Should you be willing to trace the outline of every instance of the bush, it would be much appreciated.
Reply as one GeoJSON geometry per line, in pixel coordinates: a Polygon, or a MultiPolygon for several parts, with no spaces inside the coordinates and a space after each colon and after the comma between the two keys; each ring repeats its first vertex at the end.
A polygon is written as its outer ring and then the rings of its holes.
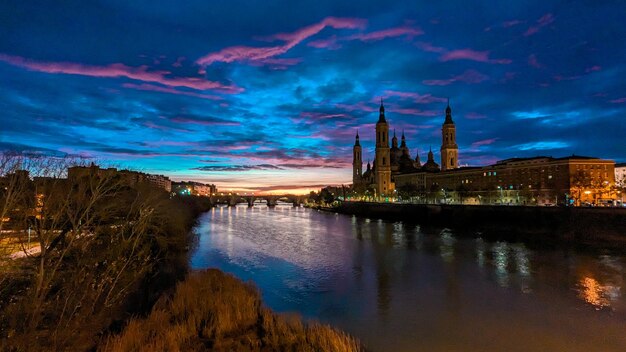
{"type": "Polygon", "coordinates": [[[314,323],[305,324],[296,316],[278,315],[263,307],[258,290],[252,284],[245,284],[232,276],[213,269],[191,273],[185,281],[179,283],[173,296],[159,300],[148,317],[131,319],[121,334],[109,337],[101,347],[100,351],[194,351],[203,350],[224,351],[359,351],[364,350],[359,342],[351,336],[325,325],[314,323]]]}

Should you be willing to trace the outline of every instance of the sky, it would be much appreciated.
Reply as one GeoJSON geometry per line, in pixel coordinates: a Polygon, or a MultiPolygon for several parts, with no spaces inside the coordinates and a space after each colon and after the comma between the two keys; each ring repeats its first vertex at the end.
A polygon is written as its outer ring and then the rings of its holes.
{"type": "Polygon", "coordinates": [[[0,149],[92,158],[101,163],[166,175],[173,179],[215,183],[220,189],[253,192],[309,191],[329,184],[351,184],[354,135],[359,131],[365,161],[374,157],[374,129],[381,97],[385,102],[387,121],[398,136],[404,131],[413,158],[417,151],[423,161],[431,146],[438,161],[442,125],[448,97],[456,125],[460,165],[479,166],[512,157],[586,155],[626,162],[626,44],[625,1],[464,1],[349,1],[329,0],[277,1],[203,0],[169,1],[146,0],[72,1],[4,0],[0,4],[0,149]]]}

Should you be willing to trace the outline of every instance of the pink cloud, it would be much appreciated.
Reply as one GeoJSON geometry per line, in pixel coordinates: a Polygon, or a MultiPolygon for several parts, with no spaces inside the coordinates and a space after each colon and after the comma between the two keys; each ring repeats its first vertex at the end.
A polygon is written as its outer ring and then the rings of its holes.
{"type": "Polygon", "coordinates": [[[141,124],[144,125],[142,126],[152,129],[164,131],[168,131],[183,132],[187,133],[192,131],[187,129],[183,129],[168,127],[169,126],[158,125],[150,121],[147,121],[141,124]]]}
{"type": "Polygon", "coordinates": [[[203,99],[216,100],[222,100],[223,98],[219,96],[197,93],[193,92],[181,91],[176,89],[158,86],[150,84],[141,84],[125,83],[121,85],[125,88],[147,91],[151,91],[164,93],[189,96],[203,99]]]}
{"type": "Polygon", "coordinates": [[[348,40],[375,41],[391,37],[407,36],[405,37],[411,38],[424,34],[424,32],[419,28],[405,26],[401,27],[396,27],[378,31],[367,33],[363,33],[357,34],[347,37],[348,40]]]}
{"type": "Polygon", "coordinates": [[[626,103],[626,97],[622,97],[622,98],[615,99],[610,101],[611,103],[618,104],[626,103]]]}
{"type": "Polygon", "coordinates": [[[427,111],[418,109],[408,108],[387,108],[388,111],[406,115],[427,116],[436,116],[440,114],[439,112],[435,111],[427,111]]]}
{"type": "Polygon", "coordinates": [[[585,70],[586,73],[589,73],[599,71],[603,68],[602,67],[598,65],[593,65],[595,66],[590,67],[585,70]]]}
{"type": "Polygon", "coordinates": [[[429,52],[442,53],[447,51],[447,49],[440,47],[434,46],[430,43],[424,42],[417,42],[416,45],[419,48],[424,51],[429,52]]]}
{"type": "Polygon", "coordinates": [[[533,35],[539,32],[541,28],[542,28],[554,22],[554,18],[552,14],[550,13],[549,13],[544,15],[536,21],[536,25],[532,26],[530,26],[524,34],[524,36],[528,36],[533,35]]]}
{"type": "Polygon", "coordinates": [[[439,97],[435,97],[430,94],[426,94],[422,95],[418,93],[410,92],[406,92],[390,90],[386,90],[384,93],[385,96],[395,96],[403,98],[413,99],[416,103],[425,104],[436,102],[446,102],[446,98],[439,97]]]}
{"type": "Polygon", "coordinates": [[[502,23],[502,27],[507,28],[509,28],[517,25],[520,24],[524,23],[524,21],[516,20],[509,20],[511,21],[506,21],[502,23]]]}
{"type": "Polygon", "coordinates": [[[441,55],[440,60],[444,62],[448,61],[457,60],[468,60],[480,62],[500,64],[509,64],[513,61],[509,59],[489,59],[489,51],[476,51],[472,49],[459,49],[457,50],[450,51],[441,55]]]}
{"type": "Polygon", "coordinates": [[[272,69],[278,70],[282,70],[286,69],[290,66],[296,65],[302,62],[302,58],[266,58],[268,59],[263,59],[251,62],[250,64],[254,66],[267,66],[272,69]]]}
{"type": "Polygon", "coordinates": [[[338,38],[334,35],[328,38],[312,41],[311,41],[307,44],[308,46],[320,49],[335,50],[340,48],[341,46],[338,42],[338,38]]]}
{"type": "Polygon", "coordinates": [[[324,28],[329,27],[336,29],[355,29],[364,28],[366,21],[361,19],[328,17],[320,22],[300,29],[291,33],[281,33],[270,37],[270,39],[277,39],[286,43],[280,45],[261,47],[239,46],[226,47],[218,52],[208,54],[198,59],[196,63],[203,66],[210,65],[215,62],[223,62],[227,63],[236,62],[251,62],[271,58],[285,53],[306,39],[322,31],[324,28]]]}
{"type": "Polygon", "coordinates": [[[539,62],[535,54],[531,54],[528,58],[528,64],[533,67],[538,68],[544,68],[544,65],[539,62]]]}
{"type": "Polygon", "coordinates": [[[473,112],[471,112],[466,114],[465,113],[465,118],[468,119],[472,120],[479,119],[484,119],[488,117],[486,115],[473,112]]]}
{"type": "Polygon", "coordinates": [[[359,102],[355,104],[335,104],[335,107],[341,109],[348,111],[352,111],[356,110],[360,111],[373,112],[378,110],[378,106],[377,106],[373,104],[361,102],[359,102]]]}
{"type": "Polygon", "coordinates": [[[346,114],[328,114],[313,112],[302,112],[300,115],[301,117],[319,120],[341,118],[351,118],[351,116],[346,114]]]}
{"type": "Polygon", "coordinates": [[[472,148],[476,148],[481,146],[488,145],[492,144],[498,140],[498,138],[494,138],[490,139],[480,140],[472,143],[471,146],[472,148]]]}
{"type": "Polygon", "coordinates": [[[65,62],[46,62],[30,60],[22,57],[0,54],[0,60],[9,64],[34,71],[55,74],[67,74],[106,78],[114,78],[123,77],[134,80],[156,83],[172,87],[184,87],[199,90],[218,90],[227,93],[237,93],[243,91],[243,89],[235,86],[224,85],[218,82],[209,81],[199,77],[165,77],[171,74],[167,71],[148,71],[148,66],[130,67],[120,63],[111,64],[106,66],[96,66],[65,62]]]}
{"type": "Polygon", "coordinates": [[[582,77],[580,75],[570,76],[566,76],[556,75],[555,77],[554,75],[554,80],[558,82],[565,81],[570,81],[578,79],[582,77]]]}
{"type": "Polygon", "coordinates": [[[368,33],[361,33],[343,37],[338,37],[334,35],[328,38],[309,42],[307,45],[311,47],[333,50],[340,48],[341,46],[340,41],[346,41],[359,40],[365,42],[382,40],[388,38],[405,36],[409,39],[423,34],[424,32],[419,28],[407,26],[395,27],[368,33]]]}
{"type": "Polygon", "coordinates": [[[489,79],[489,77],[475,70],[466,70],[465,72],[459,75],[453,77],[449,79],[441,80],[424,80],[423,83],[427,85],[432,85],[443,86],[451,84],[457,82],[461,82],[469,84],[477,84],[489,79]]]}
{"type": "Polygon", "coordinates": [[[239,122],[220,120],[206,120],[194,119],[182,117],[175,117],[169,120],[172,122],[183,124],[193,124],[207,126],[223,125],[226,126],[237,126],[241,124],[239,122]]]}

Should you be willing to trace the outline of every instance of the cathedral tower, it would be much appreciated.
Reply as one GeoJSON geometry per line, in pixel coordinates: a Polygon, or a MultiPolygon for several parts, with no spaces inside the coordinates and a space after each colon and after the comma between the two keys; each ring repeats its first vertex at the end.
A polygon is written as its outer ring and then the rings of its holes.
{"type": "Polygon", "coordinates": [[[456,128],[452,118],[450,105],[448,100],[448,105],[445,111],[446,113],[445,121],[442,127],[442,145],[440,150],[441,154],[441,170],[443,171],[458,168],[458,146],[456,142],[456,128]]]}
{"type": "Polygon", "coordinates": [[[383,102],[381,98],[381,104],[379,112],[379,119],[376,125],[376,145],[375,152],[376,156],[375,163],[375,174],[376,194],[380,196],[390,195],[394,188],[391,182],[391,166],[389,142],[388,138],[389,128],[385,116],[383,102]]]}
{"type": "Polygon", "coordinates": [[[360,143],[358,131],[357,132],[353,149],[353,188],[362,182],[362,149],[360,143]]]}

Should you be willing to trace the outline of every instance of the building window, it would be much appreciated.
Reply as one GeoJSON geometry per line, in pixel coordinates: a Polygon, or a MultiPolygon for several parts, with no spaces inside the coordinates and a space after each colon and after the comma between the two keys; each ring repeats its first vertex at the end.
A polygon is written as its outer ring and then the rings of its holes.
{"type": "Polygon", "coordinates": [[[385,165],[385,157],[383,157],[382,160],[382,165],[385,165]]]}

